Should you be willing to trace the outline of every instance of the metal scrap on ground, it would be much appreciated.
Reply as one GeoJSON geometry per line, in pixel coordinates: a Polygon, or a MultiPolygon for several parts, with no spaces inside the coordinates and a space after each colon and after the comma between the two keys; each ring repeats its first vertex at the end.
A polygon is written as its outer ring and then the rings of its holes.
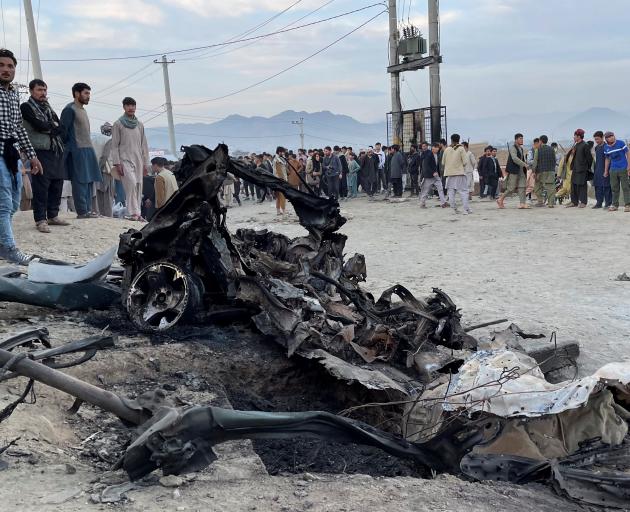
{"type": "Polygon", "coordinates": [[[362,386],[376,400],[347,408],[345,416],[381,410],[388,433],[353,419],[320,412],[286,413],[254,413],[199,406],[173,407],[161,391],[130,401],[79,381],[65,379],[60,372],[0,350],[0,361],[11,371],[55,386],[139,426],[138,435],[120,463],[134,479],[160,467],[167,474],[195,470],[213,462],[212,445],[236,438],[289,437],[307,434],[378,446],[398,456],[411,458],[436,471],[446,471],[479,479],[548,482],[572,498],[591,503],[618,506],[630,497],[630,456],[628,426],[630,419],[630,364],[609,364],[588,378],[551,384],[543,373],[575,365],[578,344],[531,346],[533,336],[512,325],[488,339],[475,339],[462,324],[460,311],[445,292],[436,288],[426,299],[419,299],[401,284],[390,287],[377,299],[360,287],[368,272],[363,255],[344,256],[346,237],[337,231],[345,223],[336,201],[299,191],[274,176],[255,173],[229,157],[226,145],[212,151],[200,146],[189,147],[178,171],[180,188],[143,229],[122,234],[118,254],[124,268],[121,289],[122,305],[139,331],[165,332],[182,324],[237,317],[283,347],[287,356],[316,361],[334,378],[362,386]],[[232,234],[226,227],[226,210],[219,201],[220,190],[227,173],[287,196],[308,234],[293,239],[265,230],[241,229],[232,234]]]}

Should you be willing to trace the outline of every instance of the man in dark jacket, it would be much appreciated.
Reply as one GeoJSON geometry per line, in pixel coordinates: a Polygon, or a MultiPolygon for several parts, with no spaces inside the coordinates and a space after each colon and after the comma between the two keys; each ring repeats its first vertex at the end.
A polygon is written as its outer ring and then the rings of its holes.
{"type": "Polygon", "coordinates": [[[535,185],[533,191],[537,198],[536,207],[544,207],[543,191],[546,191],[547,201],[547,206],[553,209],[555,200],[555,177],[556,159],[554,150],[548,144],[548,138],[545,134],[540,137],[540,144],[537,150],[534,154],[534,159],[532,164],[532,168],[535,174],[535,185]]]}
{"type": "Polygon", "coordinates": [[[440,144],[436,142],[437,143],[433,143],[431,151],[425,154],[422,159],[422,167],[421,174],[423,179],[420,194],[420,208],[426,208],[426,199],[434,184],[437,190],[442,208],[450,206],[445,200],[442,182],[439,172],[439,166],[440,162],[439,158],[440,144]]]}
{"type": "Polygon", "coordinates": [[[577,129],[574,134],[574,138],[575,144],[573,149],[574,153],[574,157],[571,166],[572,169],[571,182],[572,187],[571,192],[571,202],[565,207],[574,207],[585,208],[587,203],[587,191],[589,176],[593,160],[589,145],[584,140],[584,129],[577,129]]]}
{"type": "Polygon", "coordinates": [[[389,170],[390,172],[390,178],[393,188],[394,196],[398,198],[402,197],[403,187],[403,181],[402,177],[406,166],[406,161],[402,154],[401,154],[399,146],[395,144],[389,148],[390,162],[389,170]]]}
{"type": "Polygon", "coordinates": [[[326,179],[328,196],[335,199],[339,198],[342,167],[339,157],[333,152],[330,146],[327,146],[324,150],[323,168],[326,179]]]}
{"type": "Polygon", "coordinates": [[[45,169],[44,173],[33,174],[31,178],[33,195],[32,204],[35,223],[38,230],[43,233],[50,233],[49,225],[65,226],[70,224],[58,217],[65,174],[63,163],[63,153],[64,149],[61,137],[62,129],[57,115],[50,106],[47,100],[47,86],[45,82],[39,79],[34,79],[29,84],[30,99],[19,107],[22,114],[24,127],[40,161],[45,169]]]}
{"type": "Polygon", "coordinates": [[[486,180],[486,175],[488,172],[489,163],[490,165],[492,163],[487,161],[490,159],[491,153],[491,146],[487,146],[484,150],[484,154],[479,158],[477,166],[478,171],[479,175],[479,197],[482,199],[486,197],[485,190],[487,185],[486,180]]]}
{"type": "Polygon", "coordinates": [[[341,164],[341,170],[340,193],[340,197],[344,198],[348,196],[347,177],[349,170],[347,160],[345,154],[338,145],[335,145],[333,149],[335,155],[337,155],[341,164]]]}
{"type": "Polygon", "coordinates": [[[408,173],[410,177],[410,186],[411,190],[410,197],[418,196],[419,192],[419,176],[421,160],[421,157],[417,150],[417,145],[411,145],[409,153],[407,159],[407,163],[408,173]]]}

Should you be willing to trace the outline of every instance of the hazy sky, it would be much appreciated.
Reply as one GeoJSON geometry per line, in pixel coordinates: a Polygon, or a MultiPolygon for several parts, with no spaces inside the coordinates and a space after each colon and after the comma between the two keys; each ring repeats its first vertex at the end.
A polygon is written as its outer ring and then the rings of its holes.
{"type": "MultiPolygon", "coordinates": [[[[470,118],[520,112],[580,111],[595,105],[628,111],[626,96],[630,79],[630,0],[595,2],[580,0],[441,0],[441,14],[443,103],[447,105],[449,116],[470,118]]],[[[140,117],[146,120],[161,112],[164,101],[161,67],[149,57],[119,61],[89,62],[50,62],[45,59],[77,59],[152,54],[224,42],[266,22],[248,37],[322,19],[369,5],[373,0],[138,0],[41,0],[32,0],[38,24],[44,79],[48,82],[53,105],[59,107],[69,100],[71,84],[82,80],[92,85],[94,101],[88,109],[96,121],[117,119],[121,109],[117,106],[125,94],[137,98],[140,117]]],[[[286,109],[313,111],[326,110],[347,114],[363,121],[381,121],[390,109],[389,80],[387,73],[387,16],[382,3],[361,12],[252,43],[242,43],[194,53],[170,54],[177,61],[170,69],[176,122],[209,122],[233,113],[269,116],[286,109]],[[299,62],[375,16],[374,20],[324,52],[285,73],[243,93],[197,105],[184,105],[225,95],[255,83],[299,62]]],[[[19,0],[4,0],[3,44],[26,60],[28,43],[19,0]]],[[[403,108],[428,105],[428,71],[406,72],[402,86],[403,108]]],[[[426,33],[426,0],[399,1],[399,17],[414,22],[426,33]]],[[[18,65],[18,80],[25,83],[32,75],[25,60],[18,65]]],[[[147,122],[149,126],[162,126],[166,122],[163,114],[147,122]]]]}

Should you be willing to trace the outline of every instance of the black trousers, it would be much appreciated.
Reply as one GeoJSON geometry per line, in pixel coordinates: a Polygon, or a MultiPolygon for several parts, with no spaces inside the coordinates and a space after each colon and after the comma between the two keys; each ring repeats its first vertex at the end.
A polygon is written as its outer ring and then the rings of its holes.
{"type": "Polygon", "coordinates": [[[343,197],[347,197],[348,195],[347,177],[347,173],[342,173],[342,178],[340,184],[340,196],[343,197]]]}
{"type": "Polygon", "coordinates": [[[410,174],[410,190],[411,196],[415,196],[419,195],[419,175],[417,174],[410,174]]]}
{"type": "Polygon", "coordinates": [[[393,186],[393,190],[395,198],[396,197],[401,197],[403,192],[402,187],[402,178],[391,178],[391,182],[393,186]]]}
{"type": "Polygon", "coordinates": [[[571,201],[574,205],[578,205],[579,203],[583,204],[587,204],[587,189],[588,185],[586,184],[580,185],[572,184],[571,191],[571,201]]]}
{"type": "Polygon", "coordinates": [[[494,177],[492,178],[484,178],[484,189],[486,185],[488,187],[488,191],[487,196],[491,197],[493,199],[497,197],[498,179],[499,178],[494,177]]]}
{"type": "Polygon", "coordinates": [[[31,175],[31,182],[33,195],[32,204],[34,219],[36,223],[42,221],[55,218],[58,216],[64,179],[50,179],[44,172],[36,175],[31,175]]]}
{"type": "Polygon", "coordinates": [[[327,180],[327,195],[332,198],[339,198],[340,186],[341,181],[338,174],[333,176],[328,176],[326,182],[327,180]]]}
{"type": "Polygon", "coordinates": [[[480,198],[484,198],[485,196],[484,192],[485,190],[485,186],[487,185],[486,180],[483,176],[480,176],[479,179],[479,196],[480,198]]]}

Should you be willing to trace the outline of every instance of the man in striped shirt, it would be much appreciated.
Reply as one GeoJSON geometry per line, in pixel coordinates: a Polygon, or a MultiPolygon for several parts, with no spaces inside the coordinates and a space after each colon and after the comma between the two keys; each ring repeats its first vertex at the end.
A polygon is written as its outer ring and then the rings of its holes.
{"type": "Polygon", "coordinates": [[[18,169],[19,154],[17,147],[26,154],[31,164],[31,174],[36,175],[43,172],[42,166],[37,157],[34,149],[23,126],[18,93],[12,85],[15,75],[17,61],[13,53],[6,49],[0,49],[0,257],[8,261],[22,265],[26,265],[33,258],[24,254],[16,247],[11,222],[12,216],[19,207],[22,184],[22,177],[18,169]]]}

